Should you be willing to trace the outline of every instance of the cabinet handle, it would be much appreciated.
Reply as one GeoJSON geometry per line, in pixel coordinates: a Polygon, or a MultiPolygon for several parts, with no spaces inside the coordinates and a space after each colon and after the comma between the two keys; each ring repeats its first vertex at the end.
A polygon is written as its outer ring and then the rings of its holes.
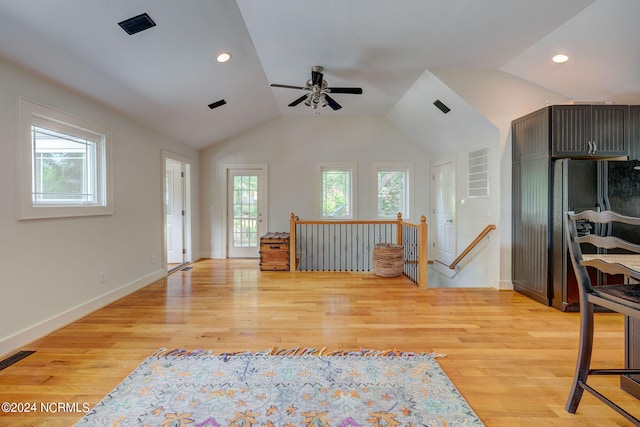
{"type": "Polygon", "coordinates": [[[595,152],[594,147],[594,143],[591,141],[587,141],[588,150],[587,151],[588,154],[594,154],[595,152]]]}
{"type": "Polygon", "coordinates": [[[593,154],[596,154],[597,150],[597,142],[595,141],[592,142],[593,146],[593,154]]]}

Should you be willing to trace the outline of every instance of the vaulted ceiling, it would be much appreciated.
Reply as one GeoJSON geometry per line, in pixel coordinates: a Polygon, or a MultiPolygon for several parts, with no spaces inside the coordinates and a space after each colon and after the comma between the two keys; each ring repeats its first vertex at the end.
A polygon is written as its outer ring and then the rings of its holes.
{"type": "Polygon", "coordinates": [[[135,0],[88,1],[84,0],[0,0],[0,58],[23,66],[43,76],[108,105],[139,122],[197,148],[209,146],[259,124],[283,115],[386,115],[427,69],[494,69],[509,73],[571,99],[640,104],[640,25],[640,2],[636,0],[459,0],[453,1],[431,0],[268,0],[135,0]],[[292,108],[286,105],[305,93],[298,90],[270,87],[272,83],[301,86],[310,78],[313,65],[322,65],[329,86],[362,87],[363,95],[335,94],[331,96],[344,107],[336,112],[327,107],[314,110],[302,104],[292,108]],[[157,25],[130,36],[117,23],[146,12],[157,25]],[[561,65],[551,62],[551,56],[562,51],[570,56],[569,62],[561,65]],[[228,63],[217,63],[216,55],[225,50],[233,55],[228,63]],[[226,104],[211,110],[208,105],[224,98],[226,104]]]}

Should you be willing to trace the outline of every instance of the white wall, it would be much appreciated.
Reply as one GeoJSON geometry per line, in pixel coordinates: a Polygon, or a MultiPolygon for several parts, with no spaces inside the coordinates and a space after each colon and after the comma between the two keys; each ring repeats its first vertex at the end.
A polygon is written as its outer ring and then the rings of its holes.
{"type": "MultiPolygon", "coordinates": [[[[192,160],[193,175],[198,176],[198,152],[131,121],[98,103],[29,73],[22,69],[0,61],[0,183],[0,272],[0,355],[7,353],[100,307],[163,276],[166,272],[161,264],[163,256],[161,151],[166,150],[192,160]],[[17,105],[19,95],[101,124],[113,130],[113,155],[114,214],[109,216],[44,220],[20,221],[16,219],[16,192],[18,172],[16,168],[17,105]],[[99,283],[99,272],[105,272],[107,283],[99,283]]],[[[199,248],[198,182],[196,178],[191,189],[194,202],[192,237],[195,249],[199,248]]]]}
{"type": "Polygon", "coordinates": [[[359,219],[375,219],[374,183],[372,177],[373,164],[381,162],[412,162],[414,167],[414,203],[410,221],[419,222],[419,216],[428,213],[429,203],[429,158],[425,150],[388,120],[382,117],[325,117],[321,115],[314,117],[281,118],[266,123],[235,137],[204,150],[201,154],[202,253],[215,258],[225,257],[225,181],[223,165],[237,163],[267,163],[269,171],[269,231],[288,231],[290,213],[294,212],[302,219],[318,219],[320,214],[316,210],[316,177],[319,162],[357,162],[358,181],[357,214],[359,219]]]}

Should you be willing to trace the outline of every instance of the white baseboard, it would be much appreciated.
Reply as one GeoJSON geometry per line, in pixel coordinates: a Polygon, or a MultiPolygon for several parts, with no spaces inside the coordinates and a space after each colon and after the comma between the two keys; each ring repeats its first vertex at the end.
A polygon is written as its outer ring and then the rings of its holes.
{"type": "Polygon", "coordinates": [[[121,287],[79,305],[25,329],[13,335],[7,337],[0,340],[0,356],[11,353],[18,350],[25,345],[65,326],[121,298],[158,280],[162,279],[166,274],[163,269],[159,269],[143,277],[121,287]]]}
{"type": "Polygon", "coordinates": [[[498,283],[498,289],[501,290],[514,290],[513,284],[511,280],[500,280],[498,283]]]}

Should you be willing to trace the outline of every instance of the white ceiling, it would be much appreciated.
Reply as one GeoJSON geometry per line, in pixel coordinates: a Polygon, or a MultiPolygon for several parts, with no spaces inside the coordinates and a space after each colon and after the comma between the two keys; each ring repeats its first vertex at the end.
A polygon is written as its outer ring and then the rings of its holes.
{"type": "Polygon", "coordinates": [[[640,26],[636,22],[640,12],[640,0],[459,0],[453,1],[431,0],[235,0],[108,0],[0,0],[0,57],[23,66],[108,105],[139,122],[200,149],[281,115],[386,115],[427,69],[495,69],[507,72],[572,99],[606,100],[622,103],[640,103],[640,26]],[[332,97],[344,107],[336,112],[327,107],[316,111],[302,105],[292,108],[286,106],[305,92],[268,86],[273,83],[301,86],[309,79],[312,65],[323,65],[329,86],[362,86],[364,95],[336,94],[332,97]],[[146,11],[158,25],[130,37],[116,23],[146,11]],[[551,55],[561,51],[567,52],[572,60],[561,66],[550,62],[551,55]],[[218,51],[231,51],[233,60],[223,65],[214,61],[218,51]],[[228,104],[211,111],[206,105],[224,98],[228,104]]]}

